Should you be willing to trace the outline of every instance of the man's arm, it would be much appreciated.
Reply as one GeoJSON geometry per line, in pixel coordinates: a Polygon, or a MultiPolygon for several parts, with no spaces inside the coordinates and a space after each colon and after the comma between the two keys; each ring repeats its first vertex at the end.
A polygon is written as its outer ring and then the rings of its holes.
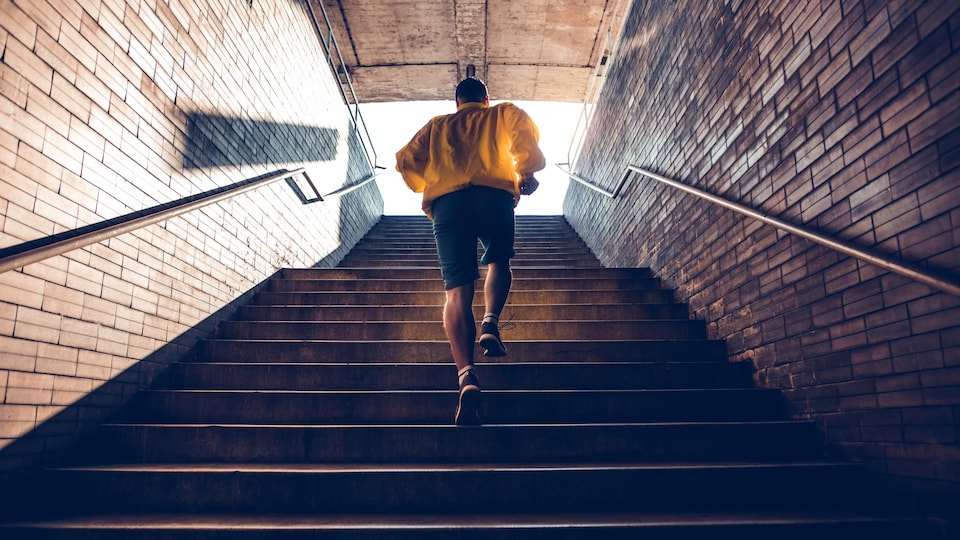
{"type": "Polygon", "coordinates": [[[513,106],[510,115],[513,121],[512,138],[512,152],[516,165],[516,169],[520,178],[518,187],[521,195],[529,195],[537,189],[539,183],[534,176],[534,172],[541,170],[546,166],[546,161],[538,145],[539,131],[532,119],[523,110],[513,106]]]}
{"type": "Polygon", "coordinates": [[[401,173],[402,178],[409,188],[415,192],[420,193],[426,189],[425,170],[428,159],[428,148],[430,129],[430,124],[426,124],[396,155],[396,170],[401,173]]]}

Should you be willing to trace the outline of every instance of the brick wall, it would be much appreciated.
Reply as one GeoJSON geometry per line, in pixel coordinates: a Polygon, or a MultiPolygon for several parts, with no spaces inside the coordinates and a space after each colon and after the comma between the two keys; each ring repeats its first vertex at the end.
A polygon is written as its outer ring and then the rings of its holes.
{"type": "MultiPolygon", "coordinates": [[[[958,279],[960,268],[960,5],[950,0],[871,2],[857,0],[797,2],[691,0],[683,10],[671,3],[635,0],[576,171],[611,190],[629,162],[897,259],[920,264],[958,279]]],[[[752,361],[759,385],[782,388],[796,415],[818,419],[832,450],[863,462],[899,488],[907,487],[928,510],[957,512],[960,501],[960,299],[871,266],[644,179],[632,179],[616,201],[572,184],[563,208],[568,219],[607,266],[651,266],[691,304],[692,315],[707,320],[711,337],[727,339],[731,361],[752,361]]]]}
{"type": "MultiPolygon", "coordinates": [[[[351,131],[350,121],[303,3],[294,0],[214,2],[203,0],[0,1],[0,249],[237,182],[275,169],[305,166],[323,193],[366,177],[372,171],[351,131]]],[[[333,265],[381,215],[382,202],[374,182],[339,199],[304,206],[287,183],[278,182],[249,194],[0,276],[0,470],[22,469],[54,456],[92,422],[110,413],[138,388],[150,383],[166,364],[181,357],[239,299],[282,266],[333,265]]]]}

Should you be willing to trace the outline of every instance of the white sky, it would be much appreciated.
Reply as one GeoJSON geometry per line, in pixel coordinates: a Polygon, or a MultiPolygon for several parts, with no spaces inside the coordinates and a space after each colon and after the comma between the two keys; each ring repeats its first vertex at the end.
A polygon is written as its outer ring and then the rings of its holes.
{"type": "MultiPolygon", "coordinates": [[[[409,190],[395,169],[395,155],[431,117],[455,112],[455,103],[451,101],[433,101],[361,104],[360,110],[374,143],[379,165],[388,168],[377,180],[384,199],[384,214],[389,215],[412,215],[421,214],[421,195],[409,190]]],[[[513,102],[525,110],[538,126],[540,133],[540,146],[547,160],[547,167],[536,175],[540,183],[539,189],[532,195],[522,197],[516,211],[517,215],[562,215],[562,203],[569,181],[567,177],[555,167],[555,163],[567,162],[567,152],[583,104],[576,103],[528,102],[513,102]]]]}

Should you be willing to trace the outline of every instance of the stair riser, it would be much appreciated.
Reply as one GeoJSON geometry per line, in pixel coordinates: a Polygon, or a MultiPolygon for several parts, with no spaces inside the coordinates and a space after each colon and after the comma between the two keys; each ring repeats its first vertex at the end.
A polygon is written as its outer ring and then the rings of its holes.
{"type": "Polygon", "coordinates": [[[815,459],[819,456],[815,429],[812,423],[786,422],[782,423],[724,423],[554,426],[544,425],[486,426],[479,428],[459,428],[451,426],[246,426],[110,425],[103,427],[89,458],[95,461],[186,463],[226,462],[247,463],[578,463],[587,455],[592,462],[653,461],[775,461],[815,459]]]}
{"type": "MultiPolygon", "coordinates": [[[[149,391],[140,393],[134,398],[136,411],[123,420],[137,422],[269,424],[449,424],[457,403],[457,391],[398,392],[309,392],[149,391]]],[[[487,424],[691,422],[716,421],[768,421],[782,418],[784,412],[778,393],[760,390],[667,390],[645,391],[541,391],[511,392],[486,390],[483,399],[483,418],[487,424]]]]}
{"type": "MultiPolygon", "coordinates": [[[[428,227],[413,227],[399,231],[372,230],[365,235],[364,239],[370,241],[403,241],[407,240],[416,241],[432,240],[434,236],[432,225],[428,227]]],[[[543,226],[530,226],[517,223],[515,230],[515,238],[527,240],[546,238],[561,238],[573,241],[582,242],[582,240],[576,233],[569,229],[559,229],[553,225],[543,226]]]]}
{"type": "MultiPolygon", "coordinates": [[[[246,321],[421,321],[440,320],[442,316],[442,304],[431,306],[323,306],[309,307],[287,306],[243,306],[238,312],[238,319],[246,321]]],[[[509,305],[502,315],[503,320],[525,321],[536,320],[572,321],[577,320],[626,320],[685,319],[689,310],[686,304],[609,304],[605,305],[591,304],[561,304],[557,305],[509,305]]],[[[481,320],[485,310],[481,305],[473,309],[476,322],[481,320]]]]}
{"type": "MultiPolygon", "coordinates": [[[[375,244],[367,243],[359,244],[350,251],[351,255],[376,255],[401,256],[407,254],[437,254],[436,247],[428,242],[418,243],[409,243],[405,242],[391,243],[380,242],[375,244]]],[[[558,255],[582,257],[593,257],[593,255],[584,244],[574,244],[563,241],[557,242],[521,243],[515,243],[514,248],[517,255],[543,255],[547,256],[558,255]]],[[[485,250],[478,243],[477,254],[481,255],[485,250]]]]}
{"type": "MultiPolygon", "coordinates": [[[[253,300],[254,305],[429,305],[442,305],[445,301],[445,294],[441,288],[434,292],[345,292],[277,293],[265,292],[256,294],[253,300]]],[[[548,290],[522,291],[510,292],[506,312],[512,304],[570,304],[673,303],[673,292],[666,290],[586,291],[552,291],[548,290]]],[[[474,296],[474,305],[483,306],[484,294],[479,287],[474,296]]]]}
{"type": "MultiPolygon", "coordinates": [[[[550,237],[534,237],[515,240],[514,247],[516,253],[538,253],[549,256],[550,254],[559,252],[572,253],[587,257],[593,257],[592,253],[586,245],[577,239],[559,236],[550,237]]],[[[391,238],[385,238],[361,241],[351,250],[350,254],[367,254],[390,251],[393,256],[400,252],[411,252],[436,253],[436,244],[433,238],[422,237],[409,239],[391,238]]],[[[477,247],[478,254],[483,253],[483,247],[478,242],[477,247]]]]}
{"type": "MultiPolygon", "coordinates": [[[[439,268],[439,263],[436,257],[410,258],[390,258],[386,259],[374,258],[355,258],[347,256],[338,266],[345,268],[361,267],[414,267],[439,268]]],[[[586,260],[555,258],[527,258],[519,257],[511,260],[511,268],[534,267],[546,267],[567,268],[571,267],[584,268],[601,268],[600,263],[594,260],[586,260]]]]}
{"type": "MultiPolygon", "coordinates": [[[[335,291],[408,291],[444,291],[442,279],[410,279],[320,280],[296,279],[298,280],[271,280],[268,286],[268,292],[312,292],[335,291]]],[[[513,278],[511,292],[521,291],[556,290],[582,290],[586,291],[599,290],[655,290],[660,288],[659,280],[654,278],[640,279],[553,279],[541,278],[535,279],[513,278]]]]}
{"type": "MultiPolygon", "coordinates": [[[[228,321],[220,324],[218,337],[225,339],[330,340],[389,340],[430,341],[447,339],[442,323],[438,321],[369,322],[258,322],[228,321]]],[[[501,330],[503,342],[538,339],[563,340],[616,340],[639,339],[706,339],[705,324],[701,321],[676,320],[672,321],[651,320],[634,322],[576,321],[559,322],[533,321],[518,321],[515,328],[501,330]]]]}
{"type": "MultiPolygon", "coordinates": [[[[584,244],[583,240],[574,232],[569,229],[559,229],[555,227],[540,227],[518,226],[515,230],[515,241],[519,242],[542,241],[565,241],[571,244],[584,244]]],[[[434,241],[435,237],[432,227],[398,231],[392,231],[372,230],[365,235],[362,242],[366,244],[415,242],[420,243],[434,241]]]]}
{"type": "Polygon", "coordinates": [[[739,540],[847,540],[859,538],[887,538],[908,539],[937,537],[937,530],[931,523],[911,519],[883,521],[855,520],[784,520],[780,522],[756,523],[747,521],[717,522],[707,519],[683,522],[665,523],[654,517],[649,523],[619,525],[616,516],[610,518],[609,523],[574,525],[564,522],[560,524],[518,524],[513,516],[492,518],[493,524],[478,516],[466,524],[413,526],[402,523],[392,527],[375,523],[365,528],[367,522],[361,518],[348,518],[341,522],[299,525],[280,519],[277,526],[240,524],[245,520],[231,516],[230,523],[196,528],[165,524],[154,527],[90,527],[54,528],[7,527],[2,530],[5,540],[96,540],[111,539],[134,540],[300,540],[322,538],[332,540],[595,540],[700,540],[714,538],[729,538],[739,540]]]}
{"type": "MultiPolygon", "coordinates": [[[[283,269],[280,276],[284,279],[441,279],[440,268],[428,269],[392,268],[355,268],[351,269],[337,268],[329,269],[310,268],[306,269],[283,269]]],[[[593,278],[614,279],[630,279],[655,277],[646,269],[613,268],[591,269],[561,268],[546,269],[530,268],[512,270],[513,277],[517,279],[552,278],[553,279],[570,278],[589,279],[593,278]]],[[[486,274],[486,266],[479,269],[482,276],[486,274]]]]}
{"type": "Polygon", "coordinates": [[[340,513],[386,512],[407,513],[462,511],[464,494],[469,494],[471,513],[500,512],[680,511],[694,508],[700,511],[739,510],[747,507],[757,511],[781,507],[800,509],[829,509],[851,491],[848,486],[862,479],[852,469],[834,466],[792,466],[742,467],[736,468],[642,469],[625,468],[573,470],[338,472],[198,472],[54,471],[55,480],[63,484],[63,504],[93,511],[106,508],[140,512],[197,511],[340,513]]]}
{"type": "MultiPolygon", "coordinates": [[[[404,261],[413,260],[433,262],[438,262],[438,256],[436,252],[422,251],[406,251],[402,253],[391,253],[384,250],[372,250],[365,252],[351,252],[343,259],[344,263],[348,262],[353,263],[366,260],[389,263],[395,261],[404,261]]],[[[599,266],[594,256],[589,253],[579,252],[553,251],[549,253],[542,253],[534,251],[517,251],[515,257],[511,259],[511,264],[518,262],[533,263],[537,261],[548,261],[578,263],[584,263],[590,266],[599,266]]],[[[391,266],[403,266],[398,263],[391,266]]],[[[478,264],[480,256],[478,251],[478,264]]]]}
{"type": "MultiPolygon", "coordinates": [[[[391,231],[371,230],[363,239],[371,242],[382,241],[394,242],[413,241],[429,241],[434,239],[434,233],[432,227],[412,228],[401,231],[391,231]]],[[[554,239],[563,239],[582,243],[582,239],[570,230],[558,230],[552,226],[546,226],[534,227],[517,224],[515,231],[515,238],[523,240],[554,239]]]]}
{"type": "MultiPolygon", "coordinates": [[[[207,340],[199,344],[198,353],[210,361],[259,362],[270,360],[286,362],[412,362],[452,363],[452,355],[447,341],[395,342],[328,341],[307,342],[285,341],[267,341],[207,340]]],[[[654,361],[658,362],[681,361],[726,361],[726,347],[723,341],[652,341],[605,342],[537,341],[507,342],[508,356],[500,359],[485,358],[478,345],[475,349],[475,358],[479,360],[501,362],[563,362],[654,361]]]]}
{"type": "MultiPolygon", "coordinates": [[[[389,365],[249,364],[179,363],[172,365],[168,373],[168,384],[171,388],[225,390],[234,389],[275,390],[446,390],[456,387],[455,368],[450,364],[389,365]]],[[[752,367],[746,363],[692,363],[662,364],[566,364],[562,365],[514,364],[477,364],[481,382],[485,388],[507,390],[558,389],[588,389],[749,388],[752,384],[752,367]]]]}
{"type": "MultiPolygon", "coordinates": [[[[596,258],[586,245],[578,241],[562,238],[537,238],[514,242],[514,250],[517,255],[531,256],[532,255],[549,257],[553,254],[565,254],[588,258],[596,258]]],[[[421,240],[383,240],[371,242],[362,242],[353,248],[349,254],[354,255],[385,255],[395,256],[403,254],[427,254],[436,255],[437,251],[435,241],[431,239],[421,240]]],[[[476,249],[479,257],[484,251],[482,245],[478,244],[476,249]]]]}

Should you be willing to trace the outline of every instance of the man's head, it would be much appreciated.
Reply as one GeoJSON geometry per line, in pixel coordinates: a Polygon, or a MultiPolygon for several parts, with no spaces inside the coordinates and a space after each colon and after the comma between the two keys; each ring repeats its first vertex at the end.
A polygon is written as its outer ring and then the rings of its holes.
{"type": "Polygon", "coordinates": [[[464,103],[469,103],[473,102],[482,103],[488,103],[489,99],[486,86],[481,80],[473,77],[468,77],[460,82],[456,89],[456,102],[458,106],[464,103]]]}

